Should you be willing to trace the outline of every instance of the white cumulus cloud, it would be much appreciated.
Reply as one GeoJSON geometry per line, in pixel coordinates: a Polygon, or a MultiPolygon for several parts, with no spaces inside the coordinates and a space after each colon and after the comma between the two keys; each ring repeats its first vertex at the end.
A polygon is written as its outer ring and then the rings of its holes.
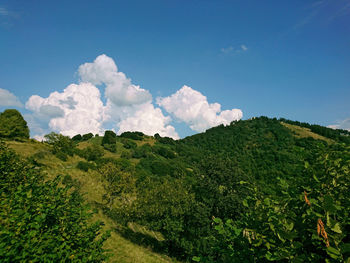
{"type": "Polygon", "coordinates": [[[170,125],[171,118],[164,116],[160,108],[155,108],[152,102],[152,96],[148,91],[132,84],[130,79],[126,78],[124,73],[118,72],[118,68],[113,59],[105,55],[99,55],[93,63],[86,63],[80,66],[78,70],[81,82],[78,84],[72,84],[67,87],[61,93],[56,91],[52,93],[46,98],[35,95],[31,96],[26,103],[26,108],[34,113],[27,116],[28,122],[31,129],[35,134],[35,138],[42,138],[42,135],[51,130],[70,136],[92,132],[102,134],[107,126],[119,129],[119,133],[126,131],[140,131],[151,136],[158,132],[161,136],[167,136],[175,138],[179,138],[174,127],[170,125]],[[107,100],[106,105],[102,102],[100,91],[96,86],[104,85],[105,88],[104,93],[107,100]]]}
{"type": "Polygon", "coordinates": [[[206,97],[198,91],[195,90],[185,85],[175,93],[168,97],[162,98],[158,98],[157,101],[158,105],[162,106],[166,111],[173,115],[179,120],[184,122],[189,125],[191,129],[198,132],[202,132],[211,127],[221,124],[227,125],[233,121],[241,119],[243,115],[242,111],[238,109],[227,110],[221,111],[221,105],[217,103],[209,104],[206,97]]]}
{"type": "Polygon", "coordinates": [[[130,79],[122,72],[118,72],[118,69],[113,59],[103,54],[97,57],[93,63],[86,63],[80,66],[78,70],[80,77],[82,82],[88,82],[94,85],[99,85],[103,84],[106,86],[105,93],[106,98],[116,105],[121,106],[126,106],[136,104],[141,104],[152,100],[152,97],[148,90],[143,89],[136,85],[132,84],[130,79]]]}
{"type": "Polygon", "coordinates": [[[103,103],[100,97],[100,91],[93,85],[89,83],[82,83],[78,84],[70,84],[62,93],[56,92],[51,93],[48,98],[44,98],[34,95],[30,97],[26,104],[26,108],[34,112],[34,116],[39,119],[48,118],[49,120],[48,127],[53,130],[69,136],[73,136],[79,133],[82,134],[91,132],[100,134],[103,132],[102,123],[105,117],[103,103]]]}
{"type": "Polygon", "coordinates": [[[20,107],[24,106],[22,104],[16,96],[7,90],[5,89],[1,89],[0,87],[0,106],[9,107],[13,106],[14,107],[20,107]]]}
{"type": "Polygon", "coordinates": [[[350,118],[343,120],[338,122],[337,124],[330,125],[327,127],[331,128],[336,129],[341,129],[350,131],[350,118]]]}
{"type": "Polygon", "coordinates": [[[164,116],[160,108],[156,108],[152,103],[147,103],[137,106],[136,111],[130,116],[124,119],[118,124],[119,128],[118,135],[126,131],[140,131],[148,135],[153,135],[157,133],[161,136],[171,137],[175,139],[179,139],[179,137],[173,126],[169,125],[172,119],[168,116],[164,116]]]}
{"type": "MultiPolygon", "coordinates": [[[[72,136],[91,132],[101,134],[107,129],[115,129],[119,134],[126,131],[140,131],[148,135],[158,133],[162,136],[166,136],[178,139],[179,135],[171,124],[171,117],[164,115],[161,109],[153,104],[150,92],[135,85],[131,81],[124,73],[119,71],[117,66],[113,59],[105,55],[100,55],[93,62],[81,64],[78,69],[79,83],[69,85],[61,92],[54,91],[46,98],[35,95],[31,96],[24,106],[33,113],[26,116],[30,128],[35,138],[42,138],[43,134],[53,131],[72,136]],[[100,88],[106,99],[106,104],[101,99],[100,88]]],[[[242,111],[238,109],[227,110],[221,111],[221,105],[217,103],[208,103],[207,98],[199,92],[185,85],[174,94],[168,97],[157,99],[157,103],[177,119],[186,123],[195,131],[203,131],[208,128],[222,124],[228,125],[231,121],[242,119],[242,111]]],[[[9,97],[13,96],[11,101],[16,101],[15,95],[1,91],[9,97]]]]}

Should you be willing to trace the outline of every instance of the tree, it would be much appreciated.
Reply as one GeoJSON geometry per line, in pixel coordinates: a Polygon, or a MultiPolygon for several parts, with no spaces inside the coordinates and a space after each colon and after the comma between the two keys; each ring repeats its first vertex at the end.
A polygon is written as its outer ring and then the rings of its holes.
{"type": "Polygon", "coordinates": [[[74,147],[75,147],[74,143],[68,136],[64,136],[64,135],[51,132],[51,133],[44,136],[44,139],[45,137],[47,143],[53,146],[52,151],[57,157],[65,161],[67,159],[67,155],[72,156],[74,153],[74,147]]]}
{"type": "Polygon", "coordinates": [[[89,139],[93,138],[94,135],[92,133],[88,133],[83,135],[82,136],[82,140],[85,141],[89,140],[89,139]]]}
{"type": "Polygon", "coordinates": [[[102,142],[102,146],[106,144],[115,144],[116,142],[116,134],[112,131],[110,130],[106,130],[102,142]]]}
{"type": "Polygon", "coordinates": [[[100,168],[99,172],[100,172],[104,180],[104,186],[106,193],[103,198],[107,201],[107,205],[112,206],[116,198],[122,199],[122,201],[127,201],[127,194],[132,194],[135,190],[135,183],[136,181],[134,177],[128,172],[121,170],[116,164],[109,162],[100,168]]]}
{"type": "Polygon", "coordinates": [[[53,180],[46,180],[41,172],[22,160],[12,151],[0,143],[0,262],[104,262],[107,258],[103,245],[109,233],[100,233],[102,222],[89,223],[92,215],[87,205],[83,203],[81,195],[71,186],[61,187],[61,178],[57,177],[53,180]]]}
{"type": "Polygon", "coordinates": [[[72,139],[73,141],[78,142],[82,141],[82,137],[81,134],[78,134],[72,137],[72,139]]]}
{"type": "Polygon", "coordinates": [[[29,137],[29,129],[26,122],[18,111],[14,109],[8,109],[6,110],[0,114],[0,137],[7,138],[13,138],[11,139],[21,138],[28,139],[29,137]]]}

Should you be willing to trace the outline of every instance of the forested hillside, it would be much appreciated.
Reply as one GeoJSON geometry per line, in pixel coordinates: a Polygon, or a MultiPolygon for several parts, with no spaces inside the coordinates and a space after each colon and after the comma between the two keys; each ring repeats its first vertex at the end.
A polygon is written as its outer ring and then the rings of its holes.
{"type": "MultiPolygon", "coordinates": [[[[1,196],[0,231],[0,258],[12,263],[15,253],[25,259],[36,259],[23,247],[42,246],[42,251],[47,251],[54,242],[61,242],[60,234],[67,230],[58,231],[62,218],[73,218],[77,211],[74,204],[85,211],[86,217],[73,224],[77,232],[91,233],[89,249],[93,249],[95,257],[85,261],[138,262],[169,262],[178,260],[188,262],[350,262],[350,194],[349,187],[350,159],[349,136],[347,132],[289,121],[262,117],[249,120],[234,122],[227,126],[219,126],[178,141],[157,134],[152,137],[139,132],[126,132],[119,136],[112,131],[106,131],[104,136],[89,134],[77,135],[72,138],[53,133],[46,136],[46,141],[41,143],[25,138],[2,136],[6,145],[1,146],[1,184],[4,190],[1,196]],[[56,192],[69,208],[64,216],[58,213],[52,215],[57,205],[48,203],[38,225],[35,220],[42,213],[35,210],[41,199],[48,200],[56,192]],[[18,213],[29,213],[25,225],[39,226],[36,231],[24,228],[18,213]],[[10,170],[13,160],[31,168],[10,170]],[[29,186],[24,182],[38,173],[40,180],[29,186]],[[92,219],[88,218],[88,210],[83,203],[89,204],[96,213],[92,219]],[[11,244],[10,235],[21,240],[22,248],[11,244]],[[46,233],[55,240],[42,241],[39,233],[46,233]],[[12,188],[7,187],[13,181],[9,174],[23,183],[17,184],[12,188]],[[37,201],[29,201],[33,191],[38,191],[37,201]],[[14,149],[22,158],[17,157],[7,147],[14,149]],[[100,218],[105,224],[104,228],[97,222],[100,218]],[[50,224],[46,222],[47,215],[51,215],[50,224]],[[49,190],[34,190],[44,186],[49,190]],[[106,230],[112,230],[108,239],[106,230]],[[140,251],[136,257],[134,250],[140,251]],[[32,208],[26,209],[29,202],[32,208]]],[[[72,245],[59,251],[73,262],[81,246],[77,237],[66,237],[72,245]]]]}

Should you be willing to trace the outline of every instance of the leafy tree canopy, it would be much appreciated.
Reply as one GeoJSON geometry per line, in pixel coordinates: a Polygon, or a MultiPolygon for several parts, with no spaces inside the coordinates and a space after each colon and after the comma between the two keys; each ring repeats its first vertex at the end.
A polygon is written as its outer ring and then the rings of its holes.
{"type": "Polygon", "coordinates": [[[27,123],[23,118],[19,111],[15,109],[8,109],[6,110],[0,114],[0,137],[5,138],[13,138],[11,139],[21,138],[28,139],[29,137],[29,129],[27,125],[27,123]]]}

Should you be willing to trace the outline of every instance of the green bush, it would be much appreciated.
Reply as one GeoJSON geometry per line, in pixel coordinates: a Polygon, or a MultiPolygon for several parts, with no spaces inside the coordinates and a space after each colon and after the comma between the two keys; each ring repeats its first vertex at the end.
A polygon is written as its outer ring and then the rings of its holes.
{"type": "Polygon", "coordinates": [[[59,151],[55,153],[55,156],[61,160],[63,161],[67,161],[68,159],[68,155],[66,153],[59,151]]]}
{"type": "Polygon", "coordinates": [[[81,150],[76,148],[75,153],[78,155],[83,158],[84,158],[89,161],[95,161],[101,158],[104,154],[103,148],[101,146],[94,144],[91,145],[81,150]]]}
{"type": "Polygon", "coordinates": [[[77,191],[68,186],[60,187],[61,178],[57,177],[53,180],[45,180],[41,172],[24,162],[16,154],[0,144],[0,190],[1,194],[0,201],[0,262],[104,262],[107,258],[106,252],[103,248],[103,244],[109,235],[105,233],[101,234],[101,222],[91,224],[91,214],[88,206],[82,202],[82,198],[77,191]]]}
{"type": "Polygon", "coordinates": [[[103,145],[104,149],[105,149],[113,153],[116,153],[117,149],[115,142],[114,144],[105,144],[103,145]]]}
{"type": "Polygon", "coordinates": [[[144,134],[141,132],[125,132],[121,134],[120,137],[125,138],[127,138],[135,140],[143,140],[143,138],[144,134]]]}
{"type": "Polygon", "coordinates": [[[106,144],[115,144],[116,142],[116,138],[117,138],[116,134],[112,131],[110,130],[106,130],[104,136],[102,140],[102,146],[106,144]]]}
{"type": "Polygon", "coordinates": [[[131,140],[129,139],[123,139],[122,142],[124,146],[124,148],[129,149],[135,149],[137,146],[137,144],[131,140]]]}
{"type": "Polygon", "coordinates": [[[81,170],[86,172],[90,169],[95,169],[95,165],[91,163],[83,161],[79,161],[77,165],[77,168],[81,170]]]}
{"type": "Polygon", "coordinates": [[[73,141],[78,142],[82,141],[82,137],[81,134],[78,134],[72,137],[72,139],[73,141]]]}
{"type": "Polygon", "coordinates": [[[132,154],[133,155],[130,151],[124,150],[123,152],[122,150],[121,157],[122,158],[128,159],[132,158],[132,154]]]}
{"type": "Polygon", "coordinates": [[[14,109],[8,109],[6,110],[0,114],[0,138],[21,139],[29,139],[29,129],[26,122],[18,111],[14,109]]]}
{"type": "Polygon", "coordinates": [[[138,159],[147,157],[148,154],[152,152],[152,148],[149,143],[145,144],[139,147],[135,148],[132,152],[132,157],[134,158],[138,158],[138,159]]]}
{"type": "Polygon", "coordinates": [[[87,134],[82,135],[82,140],[85,141],[86,141],[94,137],[95,136],[91,133],[87,133],[87,134]]]}
{"type": "Polygon", "coordinates": [[[75,145],[73,141],[67,136],[66,136],[52,132],[51,133],[44,136],[45,139],[48,144],[52,145],[52,150],[53,154],[57,155],[58,158],[62,159],[62,160],[67,158],[63,156],[66,155],[72,156],[74,153],[75,145]]]}

